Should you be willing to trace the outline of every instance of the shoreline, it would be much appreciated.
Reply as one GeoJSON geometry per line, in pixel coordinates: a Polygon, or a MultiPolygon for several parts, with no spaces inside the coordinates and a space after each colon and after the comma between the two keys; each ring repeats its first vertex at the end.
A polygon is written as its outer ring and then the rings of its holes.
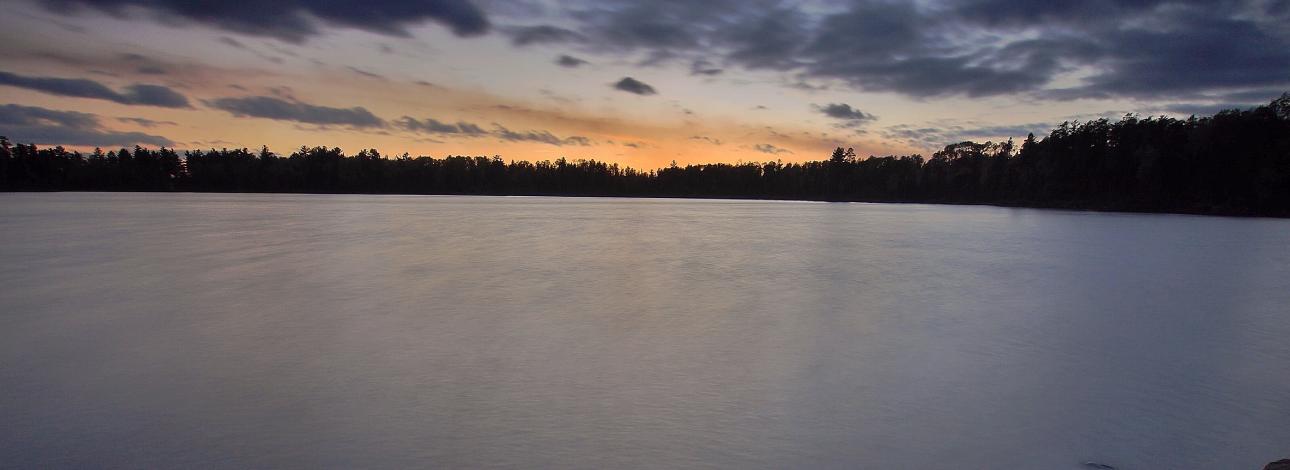
{"type": "Polygon", "coordinates": [[[1004,208],[1054,210],[1100,213],[1179,215],[1252,219],[1290,219],[1290,213],[1268,214],[1242,210],[1224,210],[1210,211],[1198,209],[1168,209],[1162,210],[1110,207],[1084,206],[1073,203],[1042,204],[1018,202],[976,202],[897,200],[837,200],[810,198],[789,198],[717,195],[637,195],[530,193],[515,194],[499,193],[421,193],[399,192],[344,192],[250,191],[202,191],[186,190],[164,191],[114,190],[76,190],[0,190],[0,193],[127,193],[150,194],[255,194],[306,195],[359,195],[382,196],[460,196],[507,197],[595,198],[640,199],[669,199],[796,202],[886,204],[914,204],[956,206],[986,206],[1004,208]]]}

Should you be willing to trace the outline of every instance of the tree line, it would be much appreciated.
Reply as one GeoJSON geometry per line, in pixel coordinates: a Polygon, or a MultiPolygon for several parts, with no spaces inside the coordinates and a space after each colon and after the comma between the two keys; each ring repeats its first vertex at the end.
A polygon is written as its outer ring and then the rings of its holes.
{"type": "Polygon", "coordinates": [[[1185,119],[1128,115],[1115,122],[1107,119],[1064,123],[1040,139],[1031,134],[1022,142],[954,142],[926,158],[921,155],[857,157],[852,150],[839,148],[825,161],[697,164],[644,171],[596,160],[506,161],[499,157],[387,157],[372,149],[348,156],[339,148],[303,147],[288,155],[238,149],[176,151],[138,147],[90,154],[18,144],[0,136],[0,191],[70,190],[535,195],[761,198],[841,201],[963,203],[1137,211],[1290,216],[1290,96],[1289,92],[1265,106],[1185,119]]]}

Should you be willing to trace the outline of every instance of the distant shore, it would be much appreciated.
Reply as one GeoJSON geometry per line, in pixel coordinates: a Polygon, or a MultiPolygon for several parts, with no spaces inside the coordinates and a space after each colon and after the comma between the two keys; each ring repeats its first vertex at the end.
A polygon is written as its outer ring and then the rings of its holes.
{"type": "Polygon", "coordinates": [[[0,192],[13,194],[26,193],[30,194],[53,193],[125,193],[148,194],[253,194],[319,196],[331,195],[412,196],[495,197],[539,197],[562,198],[655,199],[665,200],[672,199],[746,201],[770,201],[793,202],[927,205],[964,206],[982,206],[1004,208],[1052,210],[1079,212],[1177,215],[1248,218],[1268,218],[1279,219],[1290,218],[1290,213],[1252,213],[1248,212],[1198,209],[1188,210],[1161,210],[1084,206],[1073,204],[1028,204],[1024,203],[882,200],[839,200],[791,198],[747,197],[731,196],[639,195],[559,194],[498,194],[476,193],[401,193],[379,192],[306,192],[284,191],[148,191],[126,190],[12,190],[0,192]]]}

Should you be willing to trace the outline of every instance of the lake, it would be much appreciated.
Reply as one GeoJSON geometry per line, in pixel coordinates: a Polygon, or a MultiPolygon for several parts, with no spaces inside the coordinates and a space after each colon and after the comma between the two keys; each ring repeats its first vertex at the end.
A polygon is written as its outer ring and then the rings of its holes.
{"type": "Polygon", "coordinates": [[[398,468],[1090,468],[1088,461],[1126,469],[1256,469],[1290,455],[1290,220],[1056,211],[999,207],[715,200],[331,195],[13,193],[0,195],[0,467],[398,468]]]}

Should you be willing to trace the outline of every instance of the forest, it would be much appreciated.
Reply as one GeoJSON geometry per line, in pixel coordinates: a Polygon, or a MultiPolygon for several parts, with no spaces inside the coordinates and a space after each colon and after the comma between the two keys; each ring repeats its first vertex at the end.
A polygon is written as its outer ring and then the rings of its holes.
{"type": "Polygon", "coordinates": [[[0,138],[0,191],[162,191],[601,196],[798,199],[832,201],[956,203],[1126,211],[1275,216],[1290,216],[1290,96],[1289,92],[1263,106],[1186,119],[1128,115],[1116,121],[1106,119],[1063,123],[1044,137],[1029,136],[1022,142],[954,142],[927,157],[921,155],[857,157],[850,149],[837,148],[827,159],[798,163],[710,163],[642,170],[594,160],[506,161],[499,157],[381,155],[377,150],[363,150],[349,157],[340,148],[304,147],[284,156],[266,149],[175,150],[134,148],[84,154],[59,147],[41,148],[0,138]]]}

